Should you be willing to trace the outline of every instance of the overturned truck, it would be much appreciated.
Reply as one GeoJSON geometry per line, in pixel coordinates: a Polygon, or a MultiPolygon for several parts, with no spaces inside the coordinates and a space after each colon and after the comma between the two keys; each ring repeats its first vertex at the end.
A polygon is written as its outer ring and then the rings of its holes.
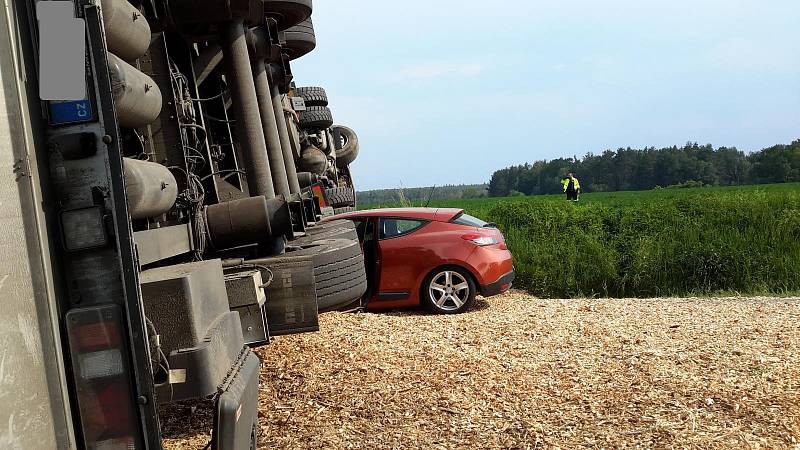
{"type": "MultiPolygon", "coordinates": [[[[4,218],[24,238],[4,244],[8,273],[17,274],[11,265],[27,262],[18,282],[30,287],[36,308],[31,317],[38,325],[43,357],[31,362],[30,370],[45,370],[45,406],[30,404],[27,384],[7,402],[13,412],[41,406],[54,413],[34,434],[17,429],[26,448],[140,449],[162,447],[157,405],[189,399],[213,400],[216,412],[211,448],[255,449],[259,362],[251,348],[268,344],[273,336],[318,330],[318,313],[357,307],[367,287],[363,256],[352,222],[339,220],[317,223],[324,217],[355,209],[356,198],[350,165],[359,154],[358,138],[351,128],[335,125],[324,88],[295,86],[290,62],[315,48],[311,0],[146,0],[4,1],[1,39],[4,97],[8,135],[0,137],[17,174],[16,185],[3,184],[4,218]],[[42,55],[54,28],[65,18],[52,12],[59,9],[84,26],[86,95],[82,98],[42,98],[45,67],[53,67],[42,55]]],[[[0,334],[1,343],[13,346],[12,336],[0,334]]],[[[26,312],[24,298],[10,300],[26,312]]]]}

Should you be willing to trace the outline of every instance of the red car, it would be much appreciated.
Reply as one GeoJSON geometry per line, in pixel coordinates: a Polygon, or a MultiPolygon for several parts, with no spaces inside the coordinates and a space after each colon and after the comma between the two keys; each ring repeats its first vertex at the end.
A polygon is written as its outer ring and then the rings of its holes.
{"type": "Polygon", "coordinates": [[[446,208],[398,208],[367,210],[338,215],[333,219],[348,219],[355,222],[364,253],[368,277],[368,287],[365,299],[369,310],[382,310],[423,305],[435,312],[445,314],[461,313],[471,307],[477,294],[487,297],[502,293],[510,288],[515,275],[512,258],[501,232],[493,225],[466,214],[462,209],[446,208]]]}

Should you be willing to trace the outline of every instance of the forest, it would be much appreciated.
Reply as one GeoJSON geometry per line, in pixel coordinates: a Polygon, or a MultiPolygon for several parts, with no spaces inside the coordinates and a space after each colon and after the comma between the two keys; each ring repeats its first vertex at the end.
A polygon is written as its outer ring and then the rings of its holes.
{"type": "Polygon", "coordinates": [[[788,145],[777,145],[748,154],[733,147],[718,147],[688,143],[682,147],[657,148],[652,147],[641,149],[625,148],[604,151],[600,156],[590,153],[581,158],[562,158],[509,167],[494,172],[489,183],[488,195],[494,197],[561,193],[561,179],[569,172],[574,172],[584,192],[605,192],[687,187],[720,186],[791,182],[800,181],[800,139],[788,145]]]}
{"type": "Polygon", "coordinates": [[[416,206],[424,206],[428,201],[447,200],[453,200],[486,197],[488,185],[484,184],[478,184],[474,185],[451,185],[424,187],[387,189],[364,191],[358,193],[358,200],[360,205],[383,205],[392,204],[408,206],[412,204],[416,206]]]}

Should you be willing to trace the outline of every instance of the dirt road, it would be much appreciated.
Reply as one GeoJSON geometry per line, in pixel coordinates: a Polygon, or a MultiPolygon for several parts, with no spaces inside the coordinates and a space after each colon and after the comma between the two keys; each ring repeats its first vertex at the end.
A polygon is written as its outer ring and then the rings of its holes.
{"type": "MultiPolygon", "coordinates": [[[[320,333],[280,338],[259,353],[263,360],[260,427],[262,448],[467,448],[620,447],[624,446],[665,447],[800,448],[800,299],[762,299],[544,300],[516,292],[479,302],[475,311],[459,316],[435,316],[416,311],[384,314],[324,314],[320,333]]],[[[170,438],[166,448],[201,448],[207,441],[202,411],[195,413],[188,430],[185,412],[171,415],[164,423],[170,438]]]]}

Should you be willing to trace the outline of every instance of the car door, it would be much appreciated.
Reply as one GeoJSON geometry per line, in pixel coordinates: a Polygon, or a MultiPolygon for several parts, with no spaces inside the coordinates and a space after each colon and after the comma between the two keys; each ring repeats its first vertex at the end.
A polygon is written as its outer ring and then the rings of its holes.
{"type": "Polygon", "coordinates": [[[425,250],[415,243],[415,237],[429,222],[424,220],[388,217],[380,217],[378,221],[378,257],[377,261],[379,277],[378,286],[374,301],[379,302],[402,302],[408,300],[416,289],[415,283],[424,265],[425,250]]]}

